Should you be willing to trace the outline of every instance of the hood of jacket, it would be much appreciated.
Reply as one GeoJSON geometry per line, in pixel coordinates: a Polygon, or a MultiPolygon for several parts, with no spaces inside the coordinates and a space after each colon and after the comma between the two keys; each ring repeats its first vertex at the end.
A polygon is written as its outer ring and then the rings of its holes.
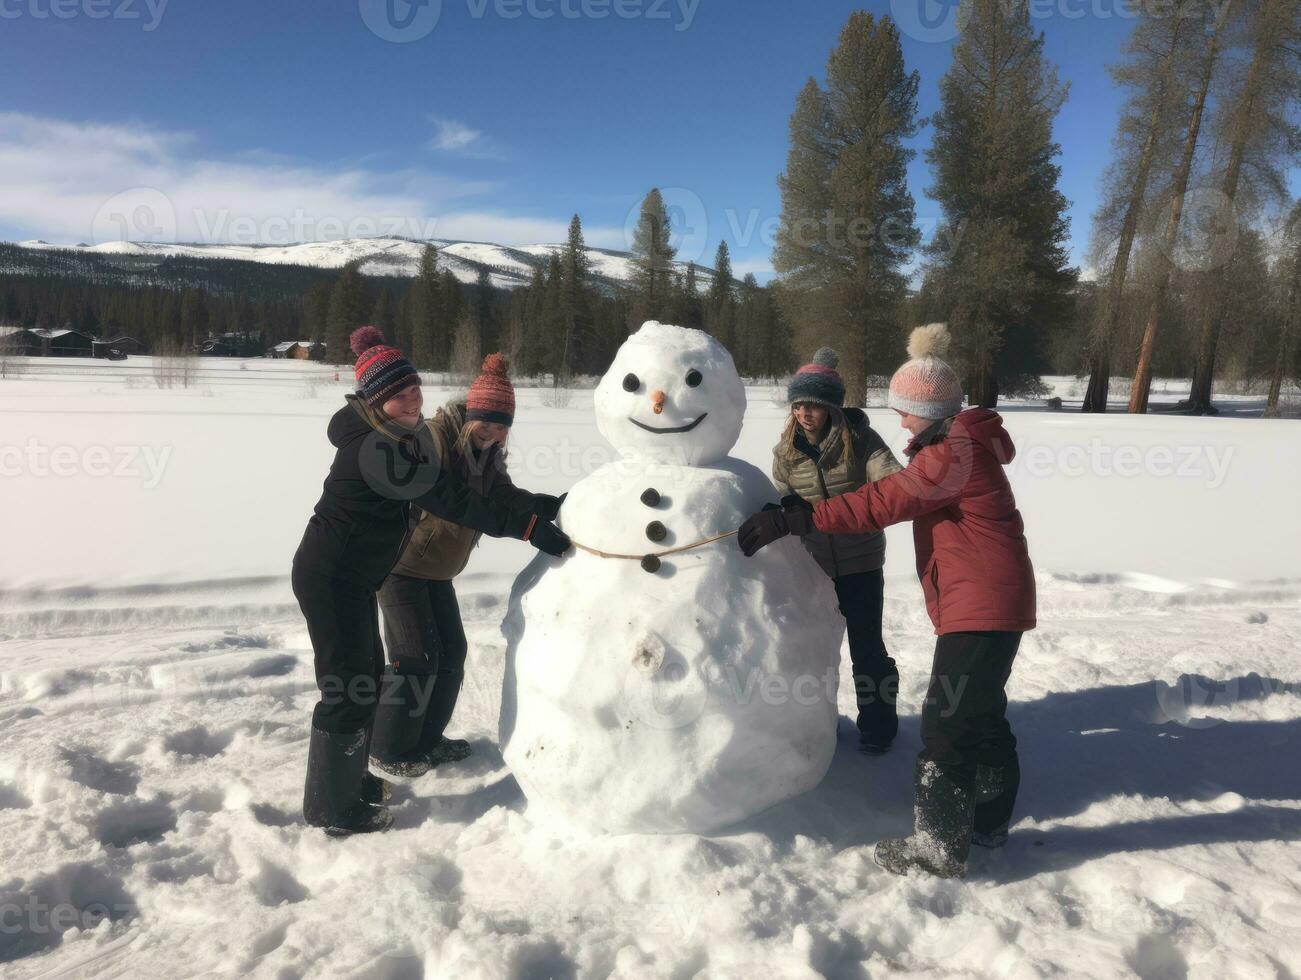
{"type": "Polygon", "coordinates": [[[905,454],[910,457],[915,456],[922,448],[940,442],[949,437],[967,438],[988,450],[1000,464],[1006,466],[1015,458],[1016,450],[1011,435],[1006,431],[1001,414],[988,409],[976,408],[966,410],[951,418],[940,420],[913,438],[905,450],[905,454]]]}
{"type": "Polygon", "coordinates": [[[1016,455],[1016,449],[1010,434],[1006,430],[1002,416],[998,413],[989,409],[977,408],[964,411],[955,417],[953,428],[962,430],[970,438],[987,449],[1004,466],[1010,464],[1016,455]]]}
{"type": "MultiPolygon", "coordinates": [[[[415,431],[392,421],[384,417],[355,394],[346,394],[345,406],[335,413],[327,427],[327,437],[332,445],[338,448],[359,437],[377,431],[398,441],[411,437],[415,431]]],[[[425,424],[422,418],[419,424],[425,424]]]]}

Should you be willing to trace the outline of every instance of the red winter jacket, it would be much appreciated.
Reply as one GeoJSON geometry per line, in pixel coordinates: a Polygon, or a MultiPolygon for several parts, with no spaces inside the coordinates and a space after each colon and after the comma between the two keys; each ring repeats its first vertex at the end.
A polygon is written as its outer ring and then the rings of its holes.
{"type": "Polygon", "coordinates": [[[1025,631],[1035,628],[1035,584],[1021,517],[1003,467],[1013,459],[1016,450],[996,411],[970,408],[912,440],[905,451],[911,462],[904,470],[852,492],[815,504],[813,523],[818,530],[831,533],[875,531],[903,521],[913,521],[917,568],[936,634],[969,631],[1025,631]]]}

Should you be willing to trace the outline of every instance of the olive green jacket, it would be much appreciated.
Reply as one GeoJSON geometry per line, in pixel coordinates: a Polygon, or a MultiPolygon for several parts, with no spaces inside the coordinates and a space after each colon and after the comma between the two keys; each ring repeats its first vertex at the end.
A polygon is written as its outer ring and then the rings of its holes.
{"type": "MultiPolygon", "coordinates": [[[[514,486],[506,470],[505,452],[495,445],[485,453],[463,456],[455,446],[465,422],[465,404],[450,402],[425,423],[432,438],[431,452],[436,453],[443,467],[453,467],[469,487],[481,495],[503,503],[512,508],[527,509],[532,505],[533,495],[514,486]]],[[[446,581],[455,578],[465,567],[481,536],[481,532],[443,519],[413,505],[411,509],[412,530],[393,573],[429,580],[446,581]]]]}
{"type": "MultiPolygon", "coordinates": [[[[812,445],[797,426],[793,446],[784,440],[774,448],[773,479],[782,496],[794,494],[812,503],[850,492],[904,469],[860,409],[850,408],[832,414],[828,428],[818,443],[812,445]],[[852,459],[846,456],[843,434],[844,425],[849,425],[853,447],[852,459]]],[[[885,559],[885,538],[882,532],[832,535],[815,531],[802,539],[809,552],[830,577],[882,569],[885,559]]]]}

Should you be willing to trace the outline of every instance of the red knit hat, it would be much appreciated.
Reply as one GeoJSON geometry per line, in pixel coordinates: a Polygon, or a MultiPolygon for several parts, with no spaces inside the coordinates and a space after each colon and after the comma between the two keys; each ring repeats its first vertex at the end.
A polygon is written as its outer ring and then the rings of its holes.
{"type": "Polygon", "coordinates": [[[382,333],[375,326],[363,326],[350,335],[350,345],[357,358],[355,373],[359,396],[370,406],[380,405],[407,387],[421,384],[419,374],[398,348],[386,345],[382,333]]]}
{"type": "Polygon", "coordinates": [[[514,390],[507,373],[507,358],[499,352],[486,356],[482,366],[482,372],[471,385],[467,398],[466,421],[478,420],[502,424],[508,426],[512,425],[515,408],[514,390]]]}

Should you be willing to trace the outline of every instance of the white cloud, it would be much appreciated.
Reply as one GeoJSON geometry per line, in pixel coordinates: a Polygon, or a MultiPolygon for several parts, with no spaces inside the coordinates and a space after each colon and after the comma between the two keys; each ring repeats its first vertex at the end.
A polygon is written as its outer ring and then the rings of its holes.
{"type": "Polygon", "coordinates": [[[438,118],[432,118],[436,131],[430,142],[430,147],[438,151],[453,152],[463,151],[480,142],[482,136],[481,132],[455,120],[438,118]]]}
{"type": "MultiPolygon", "coordinates": [[[[82,123],[0,111],[0,235],[18,238],[38,237],[62,243],[105,241],[123,237],[104,213],[144,198],[154,211],[170,211],[170,223],[149,215],[166,233],[151,240],[276,244],[367,235],[460,238],[515,244],[564,240],[568,220],[511,216],[483,207],[465,207],[499,189],[497,182],[463,179],[422,169],[385,171],[353,164],[334,169],[291,161],[259,148],[219,157],[195,155],[193,135],[140,124],[82,123]]],[[[620,242],[621,229],[591,229],[592,244],[620,242]]],[[[125,234],[140,241],[152,236],[125,234]]]]}

